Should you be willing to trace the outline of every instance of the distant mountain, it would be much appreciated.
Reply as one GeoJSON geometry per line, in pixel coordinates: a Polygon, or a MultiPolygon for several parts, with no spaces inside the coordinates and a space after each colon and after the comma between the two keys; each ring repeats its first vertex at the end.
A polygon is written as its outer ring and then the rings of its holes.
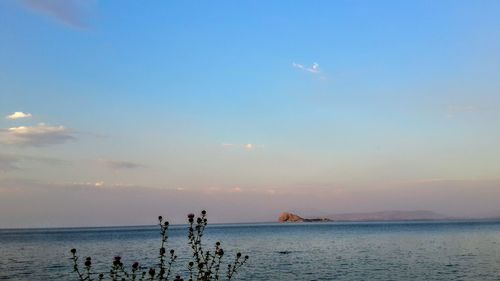
{"type": "Polygon", "coordinates": [[[386,211],[363,213],[352,213],[338,214],[326,216],[330,219],[337,221],[384,221],[407,220],[438,220],[447,219],[451,218],[431,211],[425,211],[419,210],[417,211],[386,211]]]}
{"type": "Polygon", "coordinates": [[[500,219],[500,211],[496,211],[498,212],[492,212],[484,213],[480,216],[479,217],[479,218],[486,219],[493,219],[497,220],[500,219]]]}
{"type": "Polygon", "coordinates": [[[329,215],[321,218],[304,218],[295,214],[286,212],[282,213],[278,219],[279,222],[314,222],[337,221],[388,221],[421,220],[437,220],[450,219],[452,218],[430,211],[423,211],[419,210],[417,211],[386,211],[363,213],[349,213],[329,215]]]}

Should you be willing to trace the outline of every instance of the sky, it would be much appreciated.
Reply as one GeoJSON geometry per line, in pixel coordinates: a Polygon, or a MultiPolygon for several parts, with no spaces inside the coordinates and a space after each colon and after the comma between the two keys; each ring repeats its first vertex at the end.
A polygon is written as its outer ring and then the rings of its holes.
{"type": "Polygon", "coordinates": [[[0,0],[0,228],[151,224],[159,214],[181,224],[187,213],[206,209],[212,222],[274,221],[283,210],[304,214],[328,214],[390,210],[429,210],[451,216],[485,216],[500,214],[500,1],[382,1],[200,1],[0,0]]]}

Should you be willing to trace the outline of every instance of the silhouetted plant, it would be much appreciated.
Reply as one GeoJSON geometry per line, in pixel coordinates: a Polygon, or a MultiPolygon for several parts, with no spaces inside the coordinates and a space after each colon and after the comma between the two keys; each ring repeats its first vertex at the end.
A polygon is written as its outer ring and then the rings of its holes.
{"type": "MultiPolygon", "coordinates": [[[[71,249],[73,268],[80,281],[103,280],[155,280],[166,281],[170,278],[174,281],[185,281],[180,275],[171,276],[172,266],[177,261],[177,256],[174,250],[170,250],[167,254],[166,247],[168,240],[168,236],[169,222],[163,220],[162,216],[158,217],[160,230],[161,242],[158,258],[158,262],[155,266],[149,267],[143,266],[136,262],[131,265],[129,269],[125,267],[120,256],[115,256],[112,262],[111,268],[109,272],[97,272],[93,270],[92,261],[91,257],[87,257],[83,264],[83,268],[80,268],[76,249],[71,249]]],[[[224,253],[220,242],[216,242],[213,252],[204,248],[202,241],[203,234],[207,223],[206,212],[204,209],[198,217],[193,214],[188,214],[188,242],[192,251],[192,256],[187,265],[188,281],[207,281],[211,280],[216,281],[221,280],[224,276],[228,281],[233,280],[233,278],[238,271],[248,260],[248,256],[243,257],[241,253],[237,253],[233,261],[227,265],[227,269],[225,275],[221,270],[224,253]]]]}

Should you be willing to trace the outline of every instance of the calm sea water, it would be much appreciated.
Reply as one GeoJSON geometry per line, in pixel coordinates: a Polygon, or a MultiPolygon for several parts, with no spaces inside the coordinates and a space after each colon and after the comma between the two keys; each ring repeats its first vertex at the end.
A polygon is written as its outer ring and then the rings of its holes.
{"type": "MultiPolygon", "coordinates": [[[[247,267],[239,273],[238,280],[431,280],[500,280],[500,222],[463,221],[459,222],[401,222],[282,224],[214,225],[207,228],[206,241],[209,245],[221,240],[229,261],[233,252],[240,251],[251,256],[247,267]]],[[[131,264],[136,260],[144,264],[153,263],[159,247],[159,233],[157,227],[123,227],[117,228],[43,229],[29,230],[0,230],[0,280],[76,280],[69,259],[69,250],[74,247],[83,257],[92,255],[94,263],[100,263],[106,269],[115,254],[122,256],[125,264],[131,264]]],[[[185,225],[171,228],[168,249],[175,248],[180,258],[174,272],[181,272],[189,256],[185,225]]]]}

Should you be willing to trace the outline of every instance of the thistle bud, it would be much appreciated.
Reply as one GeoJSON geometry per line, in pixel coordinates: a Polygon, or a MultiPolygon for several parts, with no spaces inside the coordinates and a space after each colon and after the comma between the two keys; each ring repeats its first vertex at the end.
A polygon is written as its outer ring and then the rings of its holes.
{"type": "Polygon", "coordinates": [[[150,268],[148,274],[152,277],[154,277],[155,273],[155,269],[154,268],[150,268]]]}
{"type": "Polygon", "coordinates": [[[139,265],[139,263],[138,262],[134,262],[132,265],[132,267],[134,270],[138,269],[139,265]]]}

